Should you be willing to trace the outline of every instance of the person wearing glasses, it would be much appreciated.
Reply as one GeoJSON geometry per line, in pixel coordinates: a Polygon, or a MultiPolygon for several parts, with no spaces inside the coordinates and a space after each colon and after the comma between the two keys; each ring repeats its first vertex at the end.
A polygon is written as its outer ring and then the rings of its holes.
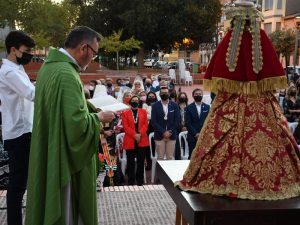
{"type": "Polygon", "coordinates": [[[35,96],[35,87],[31,82],[23,67],[30,62],[33,56],[30,52],[35,45],[34,40],[25,33],[21,31],[11,31],[7,36],[5,41],[6,49],[8,54],[6,59],[3,59],[3,64],[0,70],[0,96],[2,112],[2,132],[4,143],[4,149],[8,152],[9,158],[9,183],[7,193],[7,225],[22,225],[22,213],[21,209],[23,196],[26,190],[27,180],[28,163],[30,148],[30,140],[32,128],[32,121],[33,103],[35,96]]]}
{"type": "Polygon", "coordinates": [[[97,55],[100,36],[97,32],[87,27],[82,26],[75,28],[68,34],[64,48],[58,49],[51,48],[47,58],[37,75],[35,106],[29,166],[29,173],[26,212],[26,224],[77,224],[94,225],[98,224],[97,217],[96,186],[96,167],[101,123],[111,122],[115,117],[114,112],[107,112],[89,113],[88,108],[79,74],[91,61],[97,55]]]}

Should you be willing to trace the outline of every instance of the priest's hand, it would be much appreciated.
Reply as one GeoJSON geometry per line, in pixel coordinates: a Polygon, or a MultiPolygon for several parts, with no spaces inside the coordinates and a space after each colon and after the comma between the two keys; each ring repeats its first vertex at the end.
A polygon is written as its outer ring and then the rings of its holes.
{"type": "Polygon", "coordinates": [[[115,113],[111,111],[102,112],[104,111],[97,113],[98,119],[99,117],[100,122],[107,123],[111,122],[114,118],[115,120],[115,113]]]}

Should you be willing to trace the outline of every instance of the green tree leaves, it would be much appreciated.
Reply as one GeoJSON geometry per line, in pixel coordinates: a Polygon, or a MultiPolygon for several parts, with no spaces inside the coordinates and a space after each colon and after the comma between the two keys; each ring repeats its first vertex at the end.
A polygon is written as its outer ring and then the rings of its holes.
{"type": "Polygon", "coordinates": [[[78,24],[84,24],[90,26],[105,36],[111,35],[114,31],[123,29],[123,35],[128,38],[132,36],[139,40],[143,40],[143,48],[146,50],[157,49],[167,51],[171,49],[175,41],[179,42],[185,37],[191,38],[197,48],[199,43],[205,41],[211,41],[215,34],[217,22],[221,14],[221,6],[218,0],[188,0],[184,1],[180,0],[121,0],[93,0],[86,2],[82,0],[73,0],[73,2],[81,6],[81,9],[78,24]]]}
{"type": "Polygon", "coordinates": [[[278,55],[278,57],[281,53],[283,57],[285,57],[287,67],[290,63],[290,57],[292,53],[293,51],[294,53],[295,41],[295,35],[293,30],[289,29],[287,30],[278,30],[270,34],[270,38],[275,48],[275,50],[278,55]]]}
{"type": "Polygon", "coordinates": [[[79,6],[71,4],[71,0],[65,0],[60,4],[54,3],[50,0],[0,0],[0,7],[3,11],[0,17],[0,22],[6,21],[13,29],[14,27],[21,29],[30,34],[39,41],[37,41],[39,47],[47,47],[51,45],[57,47],[63,45],[66,35],[70,30],[72,26],[74,26],[78,16],[79,10],[79,6]]]}
{"type": "Polygon", "coordinates": [[[100,43],[100,48],[106,49],[105,50],[106,52],[111,53],[116,53],[117,55],[117,70],[119,70],[119,52],[122,51],[131,51],[134,49],[140,49],[140,44],[141,46],[142,42],[137,40],[133,37],[129,37],[131,38],[125,40],[121,40],[122,35],[123,31],[121,30],[117,31],[119,32],[113,32],[113,34],[111,36],[103,38],[100,43]]]}

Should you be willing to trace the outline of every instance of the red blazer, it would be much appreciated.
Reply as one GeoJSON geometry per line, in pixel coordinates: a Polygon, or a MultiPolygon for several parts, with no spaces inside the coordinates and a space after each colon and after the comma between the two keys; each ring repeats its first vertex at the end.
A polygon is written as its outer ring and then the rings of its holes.
{"type": "MultiPolygon", "coordinates": [[[[135,126],[133,116],[131,108],[130,110],[127,110],[122,113],[122,121],[123,127],[125,134],[124,138],[123,147],[126,150],[130,150],[134,149],[134,145],[135,141],[134,137],[136,133],[135,128],[135,126]]],[[[145,147],[149,146],[149,141],[147,133],[148,125],[147,113],[146,110],[138,108],[138,126],[139,132],[141,135],[141,139],[139,143],[138,144],[139,147],[145,147]]]]}

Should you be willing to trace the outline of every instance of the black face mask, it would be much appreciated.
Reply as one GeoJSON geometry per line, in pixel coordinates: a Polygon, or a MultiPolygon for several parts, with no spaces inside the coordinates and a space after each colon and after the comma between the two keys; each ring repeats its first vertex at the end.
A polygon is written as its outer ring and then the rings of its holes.
{"type": "Polygon", "coordinates": [[[17,63],[21,65],[25,65],[29,63],[31,60],[33,56],[34,55],[24,52],[22,53],[22,57],[16,57],[16,59],[17,63]]]}
{"type": "Polygon", "coordinates": [[[137,108],[139,104],[138,102],[130,102],[130,104],[133,108],[137,108]]]}
{"type": "Polygon", "coordinates": [[[185,103],[186,102],[186,98],[182,97],[180,97],[179,100],[180,103],[185,103]]]}
{"type": "Polygon", "coordinates": [[[204,96],[197,96],[199,95],[195,96],[194,97],[195,102],[201,102],[203,97],[204,96]]]}
{"type": "Polygon", "coordinates": [[[290,96],[296,96],[296,92],[292,91],[291,93],[290,91],[290,96]]]}
{"type": "Polygon", "coordinates": [[[112,87],[112,85],[113,84],[109,83],[108,82],[107,87],[111,88],[109,87],[112,87]]]}
{"type": "Polygon", "coordinates": [[[167,94],[160,94],[161,99],[164,101],[168,100],[169,98],[169,94],[165,93],[167,94]]]}
{"type": "Polygon", "coordinates": [[[146,86],[149,87],[152,85],[150,83],[146,83],[146,86]]]}
{"type": "Polygon", "coordinates": [[[155,98],[154,98],[148,98],[148,102],[152,103],[157,101],[156,100],[155,98]]]}

